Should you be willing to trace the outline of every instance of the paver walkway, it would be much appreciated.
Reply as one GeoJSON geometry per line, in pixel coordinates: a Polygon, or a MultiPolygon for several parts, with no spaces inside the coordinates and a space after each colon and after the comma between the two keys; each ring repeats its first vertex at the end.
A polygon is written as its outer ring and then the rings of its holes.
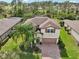
{"type": "Polygon", "coordinates": [[[44,44],[37,46],[41,49],[42,53],[42,59],[60,59],[60,55],[58,46],[55,44],[44,44]]]}

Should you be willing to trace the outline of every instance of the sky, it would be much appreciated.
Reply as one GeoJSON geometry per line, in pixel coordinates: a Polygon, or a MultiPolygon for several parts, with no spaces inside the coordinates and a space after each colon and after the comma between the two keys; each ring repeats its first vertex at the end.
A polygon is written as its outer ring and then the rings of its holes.
{"type": "MultiPolygon", "coordinates": [[[[76,3],[79,3],[79,0],[53,0],[55,2],[61,2],[68,1],[76,3]]],[[[23,0],[25,2],[33,2],[38,0],[23,0]]],[[[9,3],[13,0],[0,0],[0,1],[4,1],[9,3]]],[[[40,0],[39,1],[50,1],[48,0],[40,0]]],[[[52,1],[52,0],[51,0],[51,1],[52,1]]]]}

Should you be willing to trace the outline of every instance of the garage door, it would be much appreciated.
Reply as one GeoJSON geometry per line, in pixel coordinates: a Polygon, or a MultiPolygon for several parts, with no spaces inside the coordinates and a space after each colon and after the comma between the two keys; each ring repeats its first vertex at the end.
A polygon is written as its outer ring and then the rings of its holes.
{"type": "Polygon", "coordinates": [[[56,44],[57,40],[56,38],[43,38],[42,42],[44,43],[48,43],[53,44],[51,43],[56,44]]]}

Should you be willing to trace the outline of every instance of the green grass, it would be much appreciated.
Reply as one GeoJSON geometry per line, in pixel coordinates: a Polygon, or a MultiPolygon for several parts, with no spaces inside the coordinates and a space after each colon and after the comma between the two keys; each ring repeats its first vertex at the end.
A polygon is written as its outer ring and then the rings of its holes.
{"type": "MultiPolygon", "coordinates": [[[[32,52],[24,52],[19,49],[19,45],[21,44],[21,42],[23,42],[22,38],[20,37],[20,38],[19,37],[17,43],[12,38],[8,40],[8,42],[1,48],[0,52],[4,52],[5,53],[7,51],[8,52],[7,55],[5,55],[7,57],[3,59],[7,59],[10,58],[10,59],[41,59],[41,54],[40,53],[34,53],[34,52],[33,53],[32,52]],[[12,54],[15,53],[15,55],[12,54]],[[7,56],[9,54],[9,56],[7,56]],[[13,56],[12,55],[13,55],[13,56]],[[12,57],[11,56],[12,56],[12,57]]],[[[3,57],[0,57],[0,59],[3,57]]]]}
{"type": "Polygon", "coordinates": [[[41,55],[40,54],[36,54],[32,53],[34,54],[29,53],[25,54],[20,53],[20,59],[41,59],[41,55]]]}
{"type": "Polygon", "coordinates": [[[11,38],[7,41],[9,42],[5,42],[7,43],[3,46],[2,46],[0,51],[5,51],[3,52],[8,51],[12,51],[13,49],[17,49],[21,42],[22,42],[22,38],[20,36],[17,41],[17,43],[11,38]]]}
{"type": "Polygon", "coordinates": [[[60,34],[61,41],[62,41],[65,46],[65,48],[61,50],[61,58],[64,59],[79,59],[79,48],[76,44],[74,37],[68,34],[64,29],[65,28],[62,28],[60,34]]]}
{"type": "MultiPolygon", "coordinates": [[[[65,47],[61,49],[61,58],[64,59],[79,59],[79,48],[76,44],[74,37],[68,34],[64,29],[65,28],[62,28],[60,33],[60,37],[63,44],[61,45],[65,45],[65,47]]],[[[13,39],[9,39],[7,43],[2,47],[0,51],[5,51],[3,52],[9,51],[13,51],[14,49],[18,49],[18,47],[21,43],[23,40],[20,38],[22,37],[18,38],[18,42],[16,44],[15,41],[13,39]]],[[[19,54],[20,59],[41,59],[41,54],[39,52],[38,54],[34,53],[29,53],[27,54],[26,52],[26,54],[22,52],[17,54],[18,56],[19,54]]],[[[17,52],[21,52],[19,51],[17,51],[17,52]]],[[[15,52],[16,52],[16,51],[15,51],[15,52]]]]}

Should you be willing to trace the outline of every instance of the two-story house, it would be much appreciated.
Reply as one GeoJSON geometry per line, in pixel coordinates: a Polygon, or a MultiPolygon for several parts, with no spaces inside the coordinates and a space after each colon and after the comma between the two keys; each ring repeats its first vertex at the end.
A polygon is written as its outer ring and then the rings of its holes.
{"type": "Polygon", "coordinates": [[[36,30],[38,34],[37,33],[37,37],[39,37],[41,42],[44,43],[54,43],[54,44],[58,43],[59,35],[60,31],[60,27],[59,26],[55,21],[55,20],[52,19],[47,17],[38,16],[27,20],[25,23],[30,24],[30,23],[34,25],[33,26],[37,27],[37,30],[36,30]]]}

